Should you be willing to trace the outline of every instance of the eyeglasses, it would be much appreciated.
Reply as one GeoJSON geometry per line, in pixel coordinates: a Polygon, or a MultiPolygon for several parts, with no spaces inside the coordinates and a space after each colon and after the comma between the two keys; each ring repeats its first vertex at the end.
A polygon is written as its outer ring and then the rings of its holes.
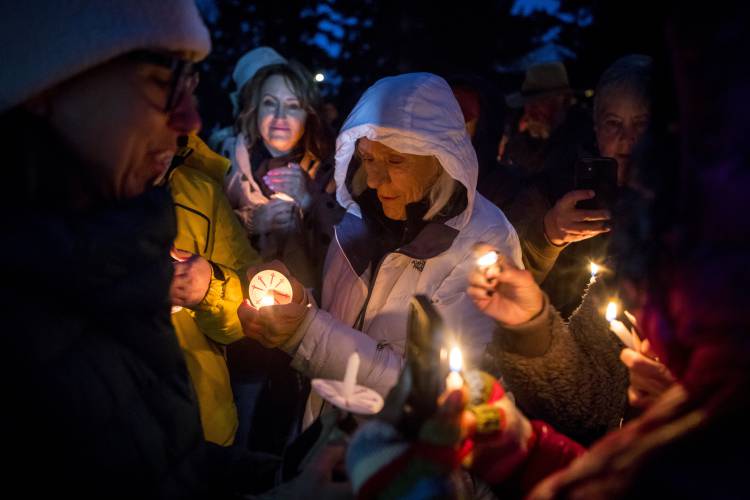
{"type": "Polygon", "coordinates": [[[158,65],[169,69],[172,73],[168,95],[164,109],[164,113],[170,113],[174,111],[177,106],[186,95],[191,95],[196,88],[199,82],[199,73],[195,70],[193,62],[175,56],[157,52],[143,50],[129,53],[127,58],[143,62],[158,65]]]}
{"type": "Polygon", "coordinates": [[[619,120],[607,119],[602,120],[597,123],[597,127],[605,136],[612,137],[621,137],[627,132],[632,134],[637,138],[642,136],[646,131],[649,124],[648,120],[637,121],[629,125],[619,120]]]}

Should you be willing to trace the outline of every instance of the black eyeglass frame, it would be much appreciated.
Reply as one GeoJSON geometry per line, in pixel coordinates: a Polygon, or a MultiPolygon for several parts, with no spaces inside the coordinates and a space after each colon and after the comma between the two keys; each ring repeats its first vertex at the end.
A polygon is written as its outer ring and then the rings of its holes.
{"type": "Polygon", "coordinates": [[[191,61],[169,54],[146,50],[138,50],[127,54],[128,59],[154,64],[163,67],[168,68],[172,73],[168,95],[164,109],[164,113],[172,113],[181,100],[186,90],[193,84],[193,88],[190,91],[194,90],[194,85],[196,85],[198,74],[195,68],[195,64],[191,61]]]}

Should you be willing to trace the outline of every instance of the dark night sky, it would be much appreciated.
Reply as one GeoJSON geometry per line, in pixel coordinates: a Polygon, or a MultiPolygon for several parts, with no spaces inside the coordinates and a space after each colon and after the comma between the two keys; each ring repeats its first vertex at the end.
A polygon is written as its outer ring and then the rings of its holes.
{"type": "Polygon", "coordinates": [[[225,125],[231,123],[231,109],[227,95],[233,89],[230,76],[236,60],[246,51],[260,45],[270,45],[288,57],[297,59],[314,72],[323,72],[327,78],[321,85],[322,94],[338,105],[344,116],[365,88],[382,76],[409,71],[430,71],[444,76],[475,75],[487,81],[500,95],[517,89],[523,77],[522,69],[531,61],[563,59],[568,67],[571,83],[577,89],[591,88],[603,69],[620,55],[636,52],[658,56],[662,46],[662,19],[655,2],[588,0],[465,0],[448,4],[422,0],[400,1],[346,0],[289,0],[284,3],[240,0],[198,0],[212,33],[214,49],[203,65],[199,95],[206,134],[218,124],[225,125]]]}

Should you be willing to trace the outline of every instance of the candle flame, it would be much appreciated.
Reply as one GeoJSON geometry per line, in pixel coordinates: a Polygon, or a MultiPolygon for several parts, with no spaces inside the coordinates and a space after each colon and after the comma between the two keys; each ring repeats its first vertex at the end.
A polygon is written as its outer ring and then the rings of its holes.
{"type": "Polygon", "coordinates": [[[606,317],[607,321],[612,321],[616,319],[618,312],[618,307],[616,302],[614,301],[610,301],[607,306],[605,317],[606,317]]]}
{"type": "Polygon", "coordinates": [[[494,265],[498,260],[498,253],[494,251],[490,251],[480,257],[477,261],[478,266],[484,268],[494,265]]]}
{"type": "Polygon", "coordinates": [[[451,371],[455,371],[456,372],[461,371],[463,363],[461,350],[457,347],[453,347],[450,352],[449,357],[449,363],[451,371]]]}
{"type": "Polygon", "coordinates": [[[598,273],[600,270],[600,266],[594,262],[590,262],[590,272],[592,277],[595,277],[598,273]]]}
{"type": "Polygon", "coordinates": [[[271,294],[267,293],[268,294],[264,294],[259,303],[259,307],[262,307],[275,305],[275,301],[274,297],[272,293],[271,294]]]}

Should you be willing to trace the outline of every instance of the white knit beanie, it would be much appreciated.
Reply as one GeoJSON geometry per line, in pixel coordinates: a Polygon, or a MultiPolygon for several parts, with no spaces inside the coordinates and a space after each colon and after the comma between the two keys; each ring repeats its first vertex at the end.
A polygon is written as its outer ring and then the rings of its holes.
{"type": "Polygon", "coordinates": [[[130,51],[141,49],[153,49],[187,53],[192,60],[203,59],[210,50],[210,37],[193,0],[0,0],[0,63],[3,67],[0,79],[0,113],[53,86],[89,69],[130,51]]]}
{"type": "Polygon", "coordinates": [[[235,116],[239,111],[239,98],[243,87],[260,69],[266,66],[277,64],[286,64],[288,61],[271,47],[262,46],[251,50],[243,55],[238,61],[233,72],[233,80],[237,89],[229,95],[233,105],[235,116]]]}

